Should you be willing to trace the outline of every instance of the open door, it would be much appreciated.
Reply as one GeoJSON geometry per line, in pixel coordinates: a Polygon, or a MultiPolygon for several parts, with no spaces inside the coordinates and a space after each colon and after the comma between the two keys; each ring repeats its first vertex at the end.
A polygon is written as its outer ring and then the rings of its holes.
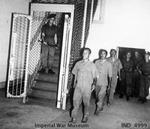
{"type": "Polygon", "coordinates": [[[11,38],[11,44],[10,48],[9,65],[8,71],[7,88],[7,97],[9,97],[18,98],[23,97],[23,102],[25,102],[26,94],[27,83],[28,65],[29,49],[30,45],[30,41],[31,17],[27,15],[19,14],[13,14],[13,20],[11,38]]]}
{"type": "Polygon", "coordinates": [[[68,81],[69,67],[70,56],[71,46],[72,33],[73,17],[72,15],[65,14],[64,30],[63,35],[63,41],[62,45],[61,60],[60,68],[59,81],[58,89],[57,104],[57,108],[61,108],[65,110],[66,108],[66,99],[68,91],[67,88],[68,81]]]}
{"type": "Polygon", "coordinates": [[[60,108],[65,109],[66,107],[66,97],[67,93],[68,77],[69,69],[70,53],[71,49],[72,31],[73,27],[74,9],[74,5],[68,4],[52,4],[36,3],[32,3],[31,6],[30,11],[31,9],[31,15],[33,15],[35,13],[54,13],[59,13],[65,15],[64,25],[63,29],[63,33],[61,53],[61,59],[59,77],[58,87],[57,98],[57,108],[60,108]]]}

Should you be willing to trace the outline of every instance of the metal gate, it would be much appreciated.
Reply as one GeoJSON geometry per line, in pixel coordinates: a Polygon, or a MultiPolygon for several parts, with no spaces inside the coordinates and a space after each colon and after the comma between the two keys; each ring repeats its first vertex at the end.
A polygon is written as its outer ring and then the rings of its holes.
{"type": "Polygon", "coordinates": [[[26,94],[27,81],[28,69],[28,62],[30,45],[31,19],[31,17],[27,15],[19,14],[13,14],[13,20],[11,38],[11,43],[9,61],[8,75],[7,84],[7,97],[12,97],[14,98],[23,97],[23,102],[25,102],[26,94]]]}

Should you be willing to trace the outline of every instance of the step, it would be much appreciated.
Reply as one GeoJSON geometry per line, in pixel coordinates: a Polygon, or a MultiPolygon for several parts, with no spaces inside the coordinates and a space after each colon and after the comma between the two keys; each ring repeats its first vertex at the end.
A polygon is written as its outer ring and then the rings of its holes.
{"type": "Polygon", "coordinates": [[[54,56],[54,62],[57,61],[55,62],[59,62],[60,58],[60,56],[54,56]]]}
{"type": "Polygon", "coordinates": [[[39,80],[35,83],[37,84],[33,87],[32,88],[32,89],[39,90],[48,91],[53,92],[57,92],[57,83],[49,82],[41,80],[39,80]]]}
{"type": "Polygon", "coordinates": [[[39,80],[40,81],[41,80],[49,82],[53,82],[57,83],[58,81],[58,75],[56,74],[52,75],[54,74],[44,73],[39,73],[39,77],[38,75],[36,79],[38,81],[39,80]]]}
{"type": "Polygon", "coordinates": [[[34,98],[40,98],[45,99],[56,100],[57,94],[57,92],[54,92],[42,90],[36,89],[32,89],[32,93],[28,95],[31,99],[31,97],[34,98]]]}
{"type": "Polygon", "coordinates": [[[52,69],[55,73],[57,76],[59,73],[59,69],[55,67],[52,68],[52,69]]]}
{"type": "Polygon", "coordinates": [[[58,75],[59,73],[59,68],[56,67],[52,67],[52,70],[56,73],[54,74],[44,72],[40,72],[39,70],[38,74],[47,74],[51,76],[51,75],[55,75],[59,77],[58,75]]]}
{"type": "Polygon", "coordinates": [[[59,62],[61,61],[58,60],[54,60],[53,65],[53,67],[59,68],[60,64],[59,62]]]}
{"type": "Polygon", "coordinates": [[[27,100],[26,104],[35,105],[45,106],[50,107],[54,107],[55,109],[56,105],[56,100],[48,99],[39,98],[39,97],[28,96],[28,102],[27,100]]]}
{"type": "Polygon", "coordinates": [[[55,49],[55,55],[56,55],[60,56],[61,52],[59,49],[55,49]]]}

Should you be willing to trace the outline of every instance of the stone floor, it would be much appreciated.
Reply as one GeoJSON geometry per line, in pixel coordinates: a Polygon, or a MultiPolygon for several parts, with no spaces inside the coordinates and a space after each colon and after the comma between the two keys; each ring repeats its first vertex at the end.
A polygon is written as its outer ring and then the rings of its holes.
{"type": "Polygon", "coordinates": [[[26,104],[23,104],[21,100],[15,99],[10,99],[4,98],[4,93],[0,91],[0,129],[57,129],[66,128],[70,129],[75,128],[73,129],[80,128],[79,129],[83,128],[90,129],[150,129],[150,101],[144,104],[141,104],[134,98],[127,102],[125,99],[119,99],[116,95],[114,102],[114,104],[109,107],[105,106],[103,111],[101,112],[99,116],[95,116],[93,115],[95,107],[94,100],[91,101],[90,111],[90,115],[88,123],[84,124],[80,122],[82,117],[81,107],[78,114],[78,120],[77,124],[73,124],[69,123],[70,118],[68,110],[64,111],[57,109],[53,106],[50,105],[52,104],[43,105],[39,105],[30,103],[26,104]]]}

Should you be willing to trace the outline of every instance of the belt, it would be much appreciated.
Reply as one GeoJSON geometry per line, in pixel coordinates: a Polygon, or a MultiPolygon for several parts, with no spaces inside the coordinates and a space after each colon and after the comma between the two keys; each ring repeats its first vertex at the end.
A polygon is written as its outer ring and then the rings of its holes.
{"type": "Polygon", "coordinates": [[[55,44],[47,44],[48,46],[53,47],[57,47],[57,45],[55,44]]]}
{"type": "Polygon", "coordinates": [[[46,44],[42,43],[45,45],[52,47],[57,47],[57,44],[46,44]]]}

